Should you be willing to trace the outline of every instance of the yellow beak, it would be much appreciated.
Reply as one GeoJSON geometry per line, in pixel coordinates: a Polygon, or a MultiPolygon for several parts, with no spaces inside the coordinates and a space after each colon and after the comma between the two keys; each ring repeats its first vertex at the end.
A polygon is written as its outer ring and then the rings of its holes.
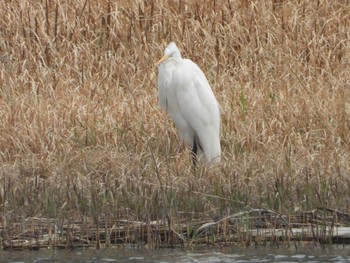
{"type": "Polygon", "coordinates": [[[165,55],[154,65],[158,66],[159,65],[169,58],[169,55],[165,55]]]}

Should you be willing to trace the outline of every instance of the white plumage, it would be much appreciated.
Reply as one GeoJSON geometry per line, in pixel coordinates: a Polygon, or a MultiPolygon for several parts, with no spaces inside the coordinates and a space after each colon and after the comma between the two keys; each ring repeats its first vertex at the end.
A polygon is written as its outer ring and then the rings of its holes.
{"type": "Polygon", "coordinates": [[[196,163],[196,158],[204,153],[206,163],[219,163],[221,154],[220,137],[220,112],[219,105],[205,76],[201,69],[192,61],[188,59],[183,59],[180,52],[175,43],[171,42],[165,50],[164,55],[156,64],[159,65],[158,80],[158,94],[159,106],[167,112],[170,116],[179,130],[181,138],[191,145],[194,156],[194,163],[196,163]]]}

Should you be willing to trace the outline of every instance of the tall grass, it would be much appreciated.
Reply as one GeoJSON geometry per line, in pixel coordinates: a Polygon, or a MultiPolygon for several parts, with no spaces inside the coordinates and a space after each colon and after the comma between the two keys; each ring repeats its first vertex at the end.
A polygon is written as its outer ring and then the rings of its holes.
{"type": "Polygon", "coordinates": [[[0,206],[1,216],[37,216],[65,218],[75,215],[98,218],[123,216],[130,220],[150,222],[161,219],[175,227],[174,219],[199,220],[188,216],[189,212],[205,213],[210,217],[222,217],[246,207],[262,207],[289,214],[321,207],[329,207],[350,212],[349,116],[350,74],[349,70],[350,6],[346,0],[238,1],[107,1],[37,0],[33,1],[0,1],[0,206]],[[203,69],[222,108],[222,135],[223,161],[219,166],[192,173],[189,149],[180,141],[175,128],[167,116],[157,108],[157,68],[153,65],[161,56],[166,43],[176,41],[184,56],[192,59],[203,69]]]}

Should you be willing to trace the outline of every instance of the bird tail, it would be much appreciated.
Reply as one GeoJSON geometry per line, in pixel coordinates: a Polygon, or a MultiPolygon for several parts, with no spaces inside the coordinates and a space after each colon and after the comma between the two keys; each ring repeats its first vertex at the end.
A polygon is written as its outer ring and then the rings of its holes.
{"type": "Polygon", "coordinates": [[[221,158],[221,152],[220,137],[216,130],[210,129],[212,130],[204,131],[199,138],[200,144],[204,154],[206,162],[210,164],[216,164],[220,162],[221,158]]]}

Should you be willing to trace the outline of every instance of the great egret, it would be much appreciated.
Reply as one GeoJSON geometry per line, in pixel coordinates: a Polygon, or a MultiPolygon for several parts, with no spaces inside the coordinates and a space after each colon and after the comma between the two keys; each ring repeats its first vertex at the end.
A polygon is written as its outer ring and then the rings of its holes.
{"type": "Polygon", "coordinates": [[[189,59],[183,59],[179,50],[173,41],[166,47],[163,57],[155,64],[159,66],[158,79],[158,101],[159,107],[165,110],[170,116],[174,122],[180,133],[180,137],[192,146],[193,158],[194,166],[197,162],[197,158],[204,154],[206,163],[214,164],[219,162],[221,154],[220,137],[220,112],[219,105],[207,80],[203,72],[194,62],[189,59]]]}

